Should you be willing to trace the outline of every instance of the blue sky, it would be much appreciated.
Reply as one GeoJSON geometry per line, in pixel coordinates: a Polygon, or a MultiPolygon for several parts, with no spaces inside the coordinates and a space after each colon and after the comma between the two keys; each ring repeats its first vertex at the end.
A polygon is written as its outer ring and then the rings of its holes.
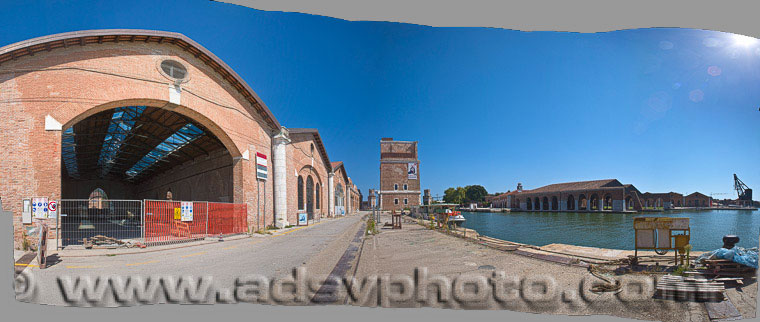
{"type": "Polygon", "coordinates": [[[760,187],[760,41],[719,32],[684,29],[648,29],[589,34],[554,32],[525,32],[487,28],[439,28],[384,22],[354,22],[296,13],[265,12],[238,6],[205,1],[121,2],[57,2],[3,3],[0,46],[43,35],[78,30],[114,28],[156,29],[183,33],[225,60],[258,94],[285,127],[318,127],[332,161],[344,161],[350,176],[366,195],[366,189],[378,186],[380,137],[419,141],[421,185],[440,195],[447,187],[481,184],[490,192],[511,190],[521,181],[527,190],[555,182],[616,178],[643,191],[666,192],[732,193],[734,172],[755,191],[760,187]]]}

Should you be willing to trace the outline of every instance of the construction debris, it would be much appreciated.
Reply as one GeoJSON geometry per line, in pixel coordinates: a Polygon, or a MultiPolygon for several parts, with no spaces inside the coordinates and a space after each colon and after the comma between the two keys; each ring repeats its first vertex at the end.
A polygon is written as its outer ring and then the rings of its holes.
{"type": "Polygon", "coordinates": [[[685,278],[681,276],[665,275],[660,278],[656,286],[656,291],[655,295],[665,299],[690,300],[724,301],[725,297],[725,285],[721,282],[690,278],[685,278]]]}
{"type": "Polygon", "coordinates": [[[83,244],[86,249],[99,248],[116,248],[120,247],[133,248],[144,248],[147,246],[137,241],[131,240],[124,241],[111,237],[101,235],[97,235],[92,237],[82,239],[83,244]]]}
{"type": "Polygon", "coordinates": [[[707,267],[702,273],[717,275],[722,276],[737,276],[751,274],[755,272],[754,268],[737,263],[730,260],[724,259],[713,259],[711,260],[703,260],[703,264],[707,267]]]}

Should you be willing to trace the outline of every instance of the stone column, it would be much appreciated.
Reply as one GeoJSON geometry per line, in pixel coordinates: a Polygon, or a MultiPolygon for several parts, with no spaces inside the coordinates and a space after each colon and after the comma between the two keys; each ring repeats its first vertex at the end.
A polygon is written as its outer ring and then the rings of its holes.
{"type": "Polygon", "coordinates": [[[351,200],[353,195],[352,190],[347,184],[345,203],[345,214],[348,215],[351,213],[351,200]]]}
{"type": "Polygon", "coordinates": [[[280,132],[273,138],[274,144],[273,152],[274,186],[274,202],[275,224],[279,229],[289,225],[287,218],[287,166],[286,147],[290,142],[287,130],[283,127],[280,132]]]}
{"type": "Polygon", "coordinates": [[[335,215],[335,201],[334,176],[334,172],[330,172],[328,175],[328,215],[332,217],[336,216],[335,215]]]}
{"type": "Polygon", "coordinates": [[[574,210],[577,211],[579,210],[579,200],[577,199],[575,199],[574,202],[575,205],[574,210]]]}
{"type": "Polygon", "coordinates": [[[599,199],[598,202],[599,207],[598,207],[597,211],[602,211],[604,208],[604,199],[599,199]]]}

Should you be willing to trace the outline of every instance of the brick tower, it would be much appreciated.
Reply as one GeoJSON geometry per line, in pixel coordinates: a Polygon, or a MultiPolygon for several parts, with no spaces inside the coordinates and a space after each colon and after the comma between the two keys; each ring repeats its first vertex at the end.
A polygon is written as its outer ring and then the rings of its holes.
{"type": "Polygon", "coordinates": [[[391,138],[382,138],[380,144],[381,149],[380,158],[380,208],[387,211],[394,210],[401,210],[415,206],[419,206],[421,202],[420,191],[420,172],[417,145],[418,141],[395,141],[391,138]]]}

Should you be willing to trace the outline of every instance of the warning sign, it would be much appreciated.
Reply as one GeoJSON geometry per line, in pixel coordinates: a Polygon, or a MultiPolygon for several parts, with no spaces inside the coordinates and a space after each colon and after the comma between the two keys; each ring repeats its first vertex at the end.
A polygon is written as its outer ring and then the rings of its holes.
{"type": "Polygon", "coordinates": [[[57,201],[49,201],[48,204],[48,217],[51,218],[55,218],[57,214],[57,201]]]}
{"type": "Polygon", "coordinates": [[[193,203],[191,202],[182,202],[181,205],[181,221],[193,221],[193,203]]]}
{"type": "Polygon", "coordinates": [[[32,214],[34,218],[39,219],[48,219],[48,199],[43,197],[42,198],[38,197],[32,199],[32,214]]]}

